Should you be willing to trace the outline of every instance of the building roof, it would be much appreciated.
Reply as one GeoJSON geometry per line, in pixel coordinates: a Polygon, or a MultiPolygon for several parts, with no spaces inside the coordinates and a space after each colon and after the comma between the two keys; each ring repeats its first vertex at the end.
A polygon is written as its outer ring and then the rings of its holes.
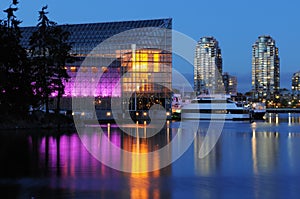
{"type": "MultiPolygon", "coordinates": [[[[161,28],[172,29],[172,18],[165,18],[163,19],[142,20],[132,21],[109,22],[99,23],[73,24],[58,25],[63,28],[62,29],[71,33],[68,43],[69,42],[72,44],[73,48],[80,49],[81,47],[89,51],[91,50],[105,40],[121,32],[137,28],[156,27],[161,28]]],[[[37,27],[21,27],[22,34],[21,45],[27,49],[29,49],[29,43],[30,37],[33,32],[37,30],[37,27]]]]}

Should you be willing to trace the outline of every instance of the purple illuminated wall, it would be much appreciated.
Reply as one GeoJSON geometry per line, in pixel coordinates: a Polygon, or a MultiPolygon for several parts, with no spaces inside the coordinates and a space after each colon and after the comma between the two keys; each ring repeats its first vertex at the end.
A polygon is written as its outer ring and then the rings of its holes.
{"type": "Polygon", "coordinates": [[[76,96],[80,97],[83,96],[87,96],[114,97],[120,97],[120,86],[116,87],[117,84],[120,79],[120,72],[119,68],[107,68],[107,69],[103,74],[98,83],[97,89],[95,90],[89,86],[92,79],[88,74],[90,73],[86,73],[87,75],[85,79],[84,77],[80,84],[80,88],[75,91],[74,87],[76,75],[76,72],[72,72],[72,71],[68,69],[68,73],[71,78],[66,82],[64,83],[65,87],[65,92],[64,96],[69,97],[76,96]]]}

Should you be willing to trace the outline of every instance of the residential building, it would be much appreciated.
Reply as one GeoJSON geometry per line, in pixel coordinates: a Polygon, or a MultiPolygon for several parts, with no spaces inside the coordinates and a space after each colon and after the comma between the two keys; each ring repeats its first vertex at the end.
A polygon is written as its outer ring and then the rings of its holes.
{"type": "Polygon", "coordinates": [[[252,85],[253,99],[256,100],[265,102],[266,101],[271,101],[275,99],[280,87],[280,61],[278,53],[278,49],[276,46],[275,41],[272,37],[267,35],[263,35],[258,37],[257,41],[253,44],[252,49],[252,85]]]}
{"type": "Polygon", "coordinates": [[[295,73],[294,72],[292,79],[292,92],[300,92],[300,71],[299,71],[295,73]]]}
{"type": "Polygon", "coordinates": [[[235,76],[233,76],[226,72],[224,72],[222,76],[223,77],[223,81],[225,93],[230,95],[233,96],[237,96],[237,77],[235,76]]]}
{"type": "Polygon", "coordinates": [[[207,93],[211,94],[220,93],[224,93],[224,88],[222,82],[222,61],[221,50],[218,41],[213,37],[201,37],[196,46],[195,52],[194,65],[194,90],[198,96],[200,93],[207,93]]]}

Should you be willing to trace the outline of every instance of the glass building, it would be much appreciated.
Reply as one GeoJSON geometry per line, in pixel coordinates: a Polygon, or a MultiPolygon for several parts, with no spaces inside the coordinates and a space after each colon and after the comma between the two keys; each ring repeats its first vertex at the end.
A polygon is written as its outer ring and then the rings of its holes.
{"type": "MultiPolygon", "coordinates": [[[[67,109],[71,109],[71,104],[66,102],[73,97],[81,98],[91,96],[95,97],[96,108],[99,113],[98,117],[111,116],[107,111],[111,109],[112,98],[121,98],[131,96],[129,101],[124,99],[123,103],[124,109],[128,109],[138,115],[137,111],[147,111],[154,104],[161,104],[167,111],[171,111],[171,96],[172,48],[172,18],[161,19],[130,21],[99,23],[60,25],[62,29],[71,33],[69,41],[72,45],[71,55],[75,58],[76,62],[68,63],[66,66],[70,79],[65,85],[64,103],[63,108],[67,109]],[[103,113],[99,110],[105,110],[103,113]]],[[[23,37],[21,43],[25,48],[29,49],[29,40],[31,35],[36,29],[36,27],[21,27],[23,37]]]]}
{"type": "Polygon", "coordinates": [[[208,94],[222,93],[223,89],[222,80],[222,61],[221,50],[219,46],[218,41],[213,37],[201,37],[196,46],[194,62],[194,90],[198,96],[200,93],[210,93],[208,94]]]}
{"type": "Polygon", "coordinates": [[[274,100],[279,90],[280,84],[280,60],[278,54],[278,49],[275,44],[275,40],[271,37],[267,35],[268,36],[259,36],[257,40],[252,47],[252,83],[253,99],[256,100],[265,102],[267,100],[274,100]]]}

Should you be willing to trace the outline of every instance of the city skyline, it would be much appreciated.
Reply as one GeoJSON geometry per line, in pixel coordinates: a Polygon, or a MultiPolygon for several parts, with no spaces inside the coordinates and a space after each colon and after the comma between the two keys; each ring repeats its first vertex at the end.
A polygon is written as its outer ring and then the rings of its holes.
{"type": "MultiPolygon", "coordinates": [[[[280,52],[281,64],[281,88],[286,88],[291,89],[291,79],[293,74],[298,71],[300,63],[297,58],[298,48],[300,41],[296,39],[300,33],[300,28],[295,25],[300,16],[297,10],[300,4],[299,2],[295,0],[285,4],[279,1],[258,1],[258,0],[246,2],[234,1],[215,1],[214,3],[193,1],[188,4],[184,3],[177,3],[169,1],[153,1],[144,9],[143,4],[137,1],[125,2],[100,2],[93,0],[88,3],[75,3],[69,0],[57,3],[53,0],[34,2],[20,1],[19,8],[16,14],[17,18],[23,21],[22,26],[33,26],[37,25],[38,11],[43,6],[47,4],[50,18],[60,24],[72,24],[76,23],[116,21],[146,19],[151,19],[169,17],[173,17],[173,29],[182,32],[197,41],[203,36],[207,36],[212,35],[218,40],[222,49],[223,63],[224,70],[237,77],[239,83],[238,88],[238,92],[245,92],[251,90],[251,57],[252,45],[259,35],[270,35],[276,42],[280,52]],[[211,12],[217,13],[212,16],[211,12]],[[234,55],[238,52],[239,56],[234,55]]],[[[173,68],[185,68],[184,72],[188,70],[187,75],[193,76],[193,66],[182,66],[175,63],[173,68]]],[[[0,5],[3,9],[9,6],[9,2],[1,2],[0,5]]],[[[4,19],[4,13],[0,16],[4,19]]]]}

